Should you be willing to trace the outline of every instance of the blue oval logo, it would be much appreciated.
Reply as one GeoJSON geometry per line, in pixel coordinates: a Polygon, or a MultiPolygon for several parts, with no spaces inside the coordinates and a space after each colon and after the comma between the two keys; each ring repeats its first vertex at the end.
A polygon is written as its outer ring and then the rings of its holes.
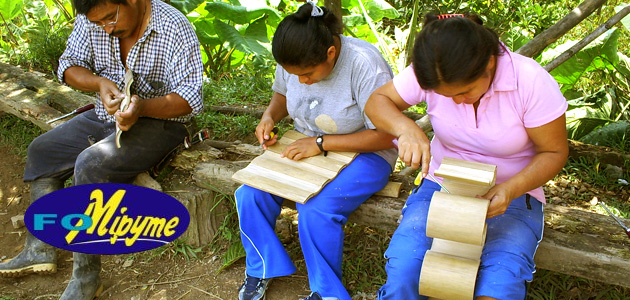
{"type": "Polygon", "coordinates": [[[124,254],[149,250],[170,243],[185,232],[190,222],[190,217],[185,206],[176,199],[164,193],[151,189],[133,185],[109,183],[100,183],[75,186],[56,191],[42,197],[30,205],[25,214],[24,219],[27,229],[37,238],[55,247],[75,252],[91,254],[124,254]]]}

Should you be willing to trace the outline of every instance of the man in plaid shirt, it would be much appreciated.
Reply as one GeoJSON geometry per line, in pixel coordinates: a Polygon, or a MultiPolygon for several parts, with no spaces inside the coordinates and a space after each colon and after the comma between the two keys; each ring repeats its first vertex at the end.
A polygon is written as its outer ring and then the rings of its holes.
{"type": "MultiPolygon", "coordinates": [[[[72,176],[75,185],[110,182],[117,183],[131,183],[138,174],[149,169],[181,143],[188,134],[186,123],[203,109],[202,96],[202,83],[203,69],[198,40],[190,23],[179,11],[160,0],[73,0],[78,14],[65,51],[60,60],[58,76],[63,83],[85,92],[96,92],[99,97],[95,108],[72,119],[35,139],[28,150],[24,181],[31,182],[31,202],[53,191],[63,188],[65,180],[72,176]],[[133,73],[130,104],[123,113],[119,108],[124,95],[124,75],[129,68],[133,73]],[[121,147],[116,148],[116,125],[123,131],[120,141],[121,147]]],[[[56,271],[56,250],[27,233],[26,245],[23,251],[10,261],[0,264],[0,276],[19,276],[35,272],[47,273],[56,271]]],[[[94,299],[102,289],[100,277],[100,256],[74,253],[73,276],[61,299],[94,299]]]]}

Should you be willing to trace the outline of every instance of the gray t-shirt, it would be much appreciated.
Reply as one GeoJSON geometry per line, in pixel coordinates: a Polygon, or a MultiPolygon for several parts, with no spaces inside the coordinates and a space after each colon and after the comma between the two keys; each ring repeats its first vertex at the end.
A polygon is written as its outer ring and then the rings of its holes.
{"type": "MultiPolygon", "coordinates": [[[[341,52],[331,73],[323,80],[311,85],[300,84],[298,76],[287,73],[279,64],[276,70],[273,91],[286,96],[289,115],[293,118],[295,129],[308,136],[316,136],[322,134],[348,134],[376,128],[364,113],[364,107],[368,99],[374,90],[391,80],[393,76],[391,69],[378,50],[372,44],[359,39],[340,35],[341,41],[341,52]]],[[[394,166],[397,156],[395,148],[374,152],[394,166]]]]}

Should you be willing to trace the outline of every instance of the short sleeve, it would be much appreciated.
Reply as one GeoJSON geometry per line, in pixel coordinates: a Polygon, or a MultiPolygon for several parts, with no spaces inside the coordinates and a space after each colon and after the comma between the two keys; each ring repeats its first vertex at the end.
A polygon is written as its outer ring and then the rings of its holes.
{"type": "Polygon", "coordinates": [[[281,65],[277,64],[275,73],[275,77],[274,82],[272,88],[273,91],[286,96],[287,92],[287,79],[289,74],[283,69],[281,65]]]}
{"type": "Polygon", "coordinates": [[[552,76],[542,68],[540,68],[537,75],[532,77],[531,84],[527,90],[529,95],[524,95],[525,103],[525,108],[523,116],[523,123],[526,128],[535,128],[546,124],[556,119],[564,114],[568,107],[568,103],[560,91],[558,84],[552,76]]]}
{"type": "Polygon", "coordinates": [[[403,100],[408,104],[413,106],[419,103],[424,100],[424,92],[420,86],[415,75],[412,65],[410,65],[393,78],[393,83],[396,90],[403,100]]]}
{"type": "Polygon", "coordinates": [[[79,13],[74,24],[73,30],[66,43],[66,49],[59,59],[59,66],[57,72],[58,77],[61,82],[65,84],[64,74],[67,69],[73,66],[80,66],[94,72],[93,60],[94,62],[93,52],[90,41],[89,30],[85,27],[88,22],[85,16],[79,13]]]}

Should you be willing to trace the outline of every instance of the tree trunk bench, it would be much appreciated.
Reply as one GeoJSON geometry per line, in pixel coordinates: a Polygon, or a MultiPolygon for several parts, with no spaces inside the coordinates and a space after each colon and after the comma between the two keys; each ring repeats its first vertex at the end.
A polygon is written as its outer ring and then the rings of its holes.
{"type": "MultiPolygon", "coordinates": [[[[630,241],[621,228],[608,216],[581,210],[548,204],[545,208],[545,232],[535,258],[537,267],[557,272],[630,288],[630,241]]],[[[226,213],[235,208],[229,207],[220,198],[232,194],[239,185],[231,180],[232,174],[247,165],[252,158],[261,153],[257,146],[229,143],[207,140],[177,155],[171,164],[176,169],[164,184],[167,193],[181,201],[187,208],[191,216],[191,223],[184,236],[191,245],[205,245],[211,242],[226,213]],[[245,158],[239,162],[222,159],[231,156],[245,158]]],[[[93,101],[91,97],[82,94],[55,82],[23,71],[16,67],[0,63],[0,110],[31,122],[44,130],[49,130],[64,120],[47,125],[45,122],[93,101]]],[[[365,225],[390,231],[395,230],[402,206],[409,192],[413,178],[406,176],[393,176],[392,180],[402,182],[401,196],[397,198],[373,196],[350,216],[349,222],[365,225]]],[[[286,201],[285,205],[294,207],[294,202],[286,201]]],[[[621,154],[621,159],[627,158],[626,154],[621,154]]]]}

